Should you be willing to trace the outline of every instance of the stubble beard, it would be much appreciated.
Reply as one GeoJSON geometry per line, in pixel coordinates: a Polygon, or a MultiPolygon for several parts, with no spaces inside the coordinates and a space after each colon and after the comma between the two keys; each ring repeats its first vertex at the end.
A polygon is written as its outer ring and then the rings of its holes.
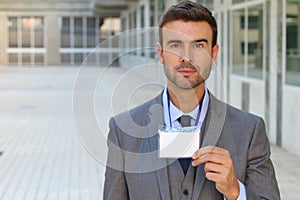
{"type": "Polygon", "coordinates": [[[164,66],[164,71],[167,78],[170,82],[171,82],[177,87],[181,89],[193,89],[200,85],[206,81],[210,74],[211,68],[211,64],[205,68],[204,72],[201,73],[200,68],[201,67],[196,67],[190,64],[189,65],[185,64],[181,64],[176,67],[176,68],[167,67],[165,63],[164,66]],[[194,80],[190,80],[182,75],[176,71],[183,68],[188,68],[199,71],[198,72],[198,76],[196,76],[194,80]]]}

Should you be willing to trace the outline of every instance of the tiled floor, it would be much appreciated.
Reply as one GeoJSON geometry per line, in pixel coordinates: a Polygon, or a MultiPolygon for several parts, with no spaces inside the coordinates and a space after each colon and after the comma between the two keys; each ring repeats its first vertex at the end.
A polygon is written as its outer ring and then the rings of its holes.
{"type": "MultiPolygon", "coordinates": [[[[122,79],[128,83],[138,81],[137,78],[146,79],[139,75],[127,73],[127,79],[123,79],[124,69],[112,69],[105,72],[98,81],[95,96],[90,97],[97,102],[94,108],[102,135],[94,134],[90,127],[80,127],[78,119],[90,122],[89,116],[81,118],[75,118],[81,111],[76,102],[84,108],[89,104],[85,101],[78,101],[74,98],[83,98],[89,95],[90,84],[77,87],[75,92],[85,95],[81,96],[74,95],[73,87],[78,73],[78,68],[53,68],[17,68],[10,69],[6,68],[0,69],[0,97],[1,101],[0,108],[0,152],[3,152],[0,156],[0,200],[8,200],[65,199],[86,199],[91,200],[102,199],[102,193],[104,166],[102,163],[105,159],[105,141],[100,142],[107,132],[107,121],[110,115],[132,106],[153,94],[150,86],[150,92],[139,95],[138,89],[129,101],[121,106],[114,106],[114,101],[116,92],[116,80],[122,79]],[[111,106],[115,107],[113,111],[109,110],[111,106]],[[108,91],[115,91],[114,95],[108,91]]],[[[274,162],[283,200],[294,200],[299,199],[298,195],[300,175],[300,158],[283,149],[272,145],[272,158],[274,162]]],[[[83,72],[90,80],[97,74],[92,70],[83,72]]],[[[119,92],[123,99],[128,94],[119,92]]]]}

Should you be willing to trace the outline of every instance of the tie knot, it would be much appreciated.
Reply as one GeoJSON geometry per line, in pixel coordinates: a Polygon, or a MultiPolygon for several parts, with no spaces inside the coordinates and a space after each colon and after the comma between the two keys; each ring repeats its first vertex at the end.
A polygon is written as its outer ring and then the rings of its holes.
{"type": "Polygon", "coordinates": [[[191,125],[191,117],[188,115],[183,115],[178,119],[182,126],[182,127],[186,127],[191,125]]]}

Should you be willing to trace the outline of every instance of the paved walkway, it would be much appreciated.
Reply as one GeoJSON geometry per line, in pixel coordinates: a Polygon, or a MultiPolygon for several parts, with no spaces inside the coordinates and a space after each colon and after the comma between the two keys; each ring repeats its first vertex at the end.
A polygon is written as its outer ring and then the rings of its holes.
{"type": "MultiPolygon", "coordinates": [[[[73,98],[73,88],[79,68],[54,67],[50,68],[0,68],[0,129],[0,173],[0,200],[22,200],[51,199],[74,200],[78,199],[89,200],[102,199],[102,194],[104,167],[102,162],[105,158],[104,142],[99,145],[99,135],[94,135],[89,127],[77,127],[73,117],[82,111],[71,102],[79,103],[84,109],[89,103],[84,98],[91,94],[90,84],[96,76],[101,75],[94,92],[95,102],[100,102],[94,106],[98,122],[104,137],[107,132],[107,121],[110,115],[121,111],[143,101],[152,96],[161,86],[157,84],[147,84],[143,86],[148,88],[147,92],[141,93],[141,88],[133,88],[131,93],[127,94],[123,87],[127,88],[139,81],[145,81],[149,78],[136,71],[127,72],[126,70],[114,68],[100,72],[93,69],[81,72],[80,74],[86,73],[87,81],[76,88],[75,93],[80,94],[77,98],[83,98],[83,101],[73,98]],[[116,104],[116,100],[121,98],[127,100],[123,105],[116,104]],[[111,106],[114,110],[110,111],[111,106]]],[[[299,199],[298,195],[300,175],[300,158],[283,149],[272,145],[272,156],[275,166],[283,200],[294,200],[299,199]]],[[[83,118],[90,122],[89,117],[83,118]]]]}

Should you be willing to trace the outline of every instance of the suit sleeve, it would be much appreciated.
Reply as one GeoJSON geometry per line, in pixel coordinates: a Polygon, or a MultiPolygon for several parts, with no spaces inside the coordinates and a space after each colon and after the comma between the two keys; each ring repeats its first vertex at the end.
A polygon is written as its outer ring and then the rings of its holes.
{"type": "Polygon", "coordinates": [[[252,139],[249,147],[248,156],[248,164],[246,178],[245,182],[246,194],[248,200],[264,199],[273,200],[279,200],[280,196],[277,181],[276,179],[273,165],[270,159],[270,144],[266,135],[266,132],[264,122],[261,118],[258,118],[254,130],[252,139]]]}
{"type": "Polygon", "coordinates": [[[106,167],[104,187],[103,198],[105,200],[113,200],[117,199],[120,200],[124,200],[129,199],[127,185],[124,170],[124,158],[121,145],[120,144],[120,138],[118,137],[118,133],[120,133],[113,118],[111,118],[109,124],[109,132],[107,141],[108,149],[107,162],[106,167]]]}

